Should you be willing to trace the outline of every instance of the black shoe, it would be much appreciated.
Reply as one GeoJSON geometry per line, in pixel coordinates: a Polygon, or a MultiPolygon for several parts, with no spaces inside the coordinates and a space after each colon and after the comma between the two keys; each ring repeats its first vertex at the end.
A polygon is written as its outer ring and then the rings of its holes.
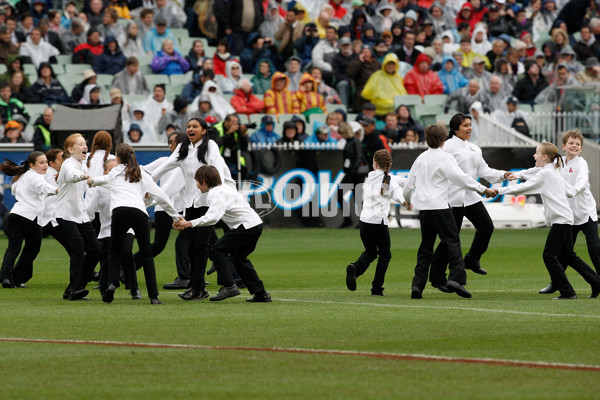
{"type": "Polygon", "coordinates": [[[23,283],[18,283],[20,284],[14,284],[15,288],[29,288],[29,286],[28,285],[23,283]]]}
{"type": "Polygon", "coordinates": [[[89,291],[85,289],[81,289],[83,290],[78,290],[71,293],[70,294],[68,298],[70,301],[80,300],[84,298],[89,294],[89,291]]]}
{"type": "Polygon", "coordinates": [[[176,277],[173,282],[164,284],[162,289],[170,290],[183,289],[187,289],[189,285],[190,281],[176,277]]]}
{"type": "Polygon", "coordinates": [[[130,293],[132,300],[138,300],[142,299],[142,297],[140,291],[136,289],[137,290],[131,290],[130,293]]]}
{"type": "Polygon", "coordinates": [[[374,296],[385,296],[383,292],[384,290],[384,288],[374,289],[372,287],[371,292],[371,294],[374,296]]]}
{"type": "Polygon", "coordinates": [[[209,299],[211,301],[219,301],[224,300],[231,297],[234,297],[240,294],[240,291],[238,287],[234,284],[233,286],[227,287],[224,286],[220,288],[218,294],[214,296],[209,299]]]}
{"type": "Polygon", "coordinates": [[[347,288],[351,291],[355,291],[357,286],[356,281],[356,268],[355,264],[351,263],[347,266],[346,272],[347,272],[346,278],[346,282],[347,288]]]}
{"type": "Polygon", "coordinates": [[[157,298],[151,298],[150,301],[151,305],[155,305],[164,304],[157,298]]]}
{"type": "Polygon", "coordinates": [[[465,269],[467,269],[472,271],[477,274],[483,275],[487,275],[487,271],[482,268],[481,267],[479,261],[473,260],[471,256],[467,254],[464,259],[465,269]]]}
{"type": "Polygon", "coordinates": [[[600,287],[595,287],[597,288],[592,288],[592,292],[588,298],[597,298],[600,293],[600,287]]]}
{"type": "Polygon", "coordinates": [[[102,298],[103,302],[110,303],[114,300],[114,294],[116,290],[116,286],[114,283],[110,283],[107,288],[102,298]]]}
{"type": "Polygon", "coordinates": [[[92,279],[94,282],[98,282],[100,278],[100,276],[99,272],[94,271],[92,275],[92,279]]]}
{"type": "Polygon", "coordinates": [[[556,292],[557,290],[557,288],[551,282],[548,286],[544,288],[539,291],[539,294],[552,294],[556,292]]]}
{"type": "Polygon", "coordinates": [[[432,286],[442,292],[447,293],[451,293],[454,291],[450,289],[447,286],[442,284],[438,285],[433,285],[432,283],[432,286]]]}
{"type": "Polygon", "coordinates": [[[446,287],[452,292],[455,292],[460,296],[464,298],[471,298],[472,296],[462,285],[457,282],[448,279],[446,287]]]}
{"type": "Polygon", "coordinates": [[[201,300],[205,299],[209,297],[209,295],[208,291],[204,290],[200,291],[197,291],[193,289],[190,289],[185,292],[177,295],[182,299],[187,301],[196,300],[201,300]]]}
{"type": "Polygon", "coordinates": [[[234,279],[234,284],[239,288],[237,289],[242,289],[248,287],[242,279],[234,279]]]}
{"type": "Polygon", "coordinates": [[[15,287],[9,279],[5,279],[3,280],[2,281],[2,287],[5,288],[15,288],[15,287]]]}
{"type": "Polygon", "coordinates": [[[570,296],[565,296],[561,295],[555,298],[552,299],[555,300],[570,300],[577,299],[577,294],[570,296]]]}
{"type": "Polygon", "coordinates": [[[216,273],[216,268],[214,262],[211,265],[211,266],[207,272],[207,275],[210,275],[214,273],[215,271],[216,273]]]}
{"type": "Polygon", "coordinates": [[[253,297],[245,300],[247,301],[245,302],[262,303],[272,302],[272,299],[269,293],[265,291],[261,292],[263,293],[255,293],[253,297]]]}
{"type": "Polygon", "coordinates": [[[422,294],[421,290],[417,287],[412,287],[411,294],[411,299],[422,299],[422,294]]]}

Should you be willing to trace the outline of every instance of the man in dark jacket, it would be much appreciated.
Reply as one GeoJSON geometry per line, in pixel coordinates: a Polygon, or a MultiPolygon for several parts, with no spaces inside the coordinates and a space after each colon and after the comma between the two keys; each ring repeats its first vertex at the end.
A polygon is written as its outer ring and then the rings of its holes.
{"type": "Polygon", "coordinates": [[[264,11],[261,0],[251,0],[252,6],[249,1],[243,0],[224,0],[222,1],[215,1],[213,6],[214,14],[217,19],[219,32],[218,37],[230,36],[232,44],[232,53],[238,55],[244,49],[245,43],[245,37],[250,33],[258,30],[258,28],[264,20],[264,11]]]}
{"type": "Polygon", "coordinates": [[[496,4],[492,4],[489,8],[487,13],[484,15],[483,20],[487,24],[490,37],[498,37],[502,34],[508,32],[510,28],[508,22],[510,17],[501,15],[499,8],[496,4]]]}
{"type": "Polygon", "coordinates": [[[204,83],[209,80],[214,80],[215,76],[214,71],[211,69],[201,70],[199,67],[194,70],[192,77],[192,81],[186,84],[183,89],[181,96],[191,103],[193,102],[195,98],[201,94],[204,83]]]}
{"type": "Polygon", "coordinates": [[[63,104],[70,104],[71,100],[61,83],[56,78],[50,63],[43,63],[39,64],[38,75],[38,79],[30,88],[28,92],[28,98],[30,103],[41,103],[52,104],[56,103],[63,104]]]}
{"type": "Polygon", "coordinates": [[[34,124],[35,129],[32,141],[34,146],[34,150],[44,152],[59,145],[57,135],[57,133],[50,131],[50,126],[53,118],[54,110],[50,107],[43,111],[43,115],[37,118],[34,124]]]}
{"type": "Polygon", "coordinates": [[[374,58],[371,50],[368,45],[364,45],[357,59],[351,61],[348,66],[346,72],[349,77],[354,80],[356,94],[353,109],[356,110],[360,110],[363,101],[361,93],[369,77],[375,72],[381,69],[381,63],[374,58]]]}
{"type": "Polygon", "coordinates": [[[415,34],[412,32],[405,32],[403,39],[403,45],[396,51],[399,61],[406,62],[414,66],[417,57],[420,53],[421,55],[420,51],[414,48],[415,42],[415,34]]]}
{"type": "Polygon", "coordinates": [[[0,116],[2,125],[7,124],[5,123],[12,119],[14,115],[22,115],[29,122],[30,117],[25,108],[23,103],[19,100],[15,98],[11,98],[12,92],[9,83],[0,84],[0,116]]]}
{"type": "Polygon", "coordinates": [[[243,71],[255,71],[258,60],[267,59],[280,70],[281,64],[278,54],[277,48],[271,39],[261,37],[259,33],[253,32],[248,35],[246,41],[246,46],[242,51],[240,57],[240,61],[243,71]]]}
{"type": "Polygon", "coordinates": [[[98,30],[91,28],[87,34],[87,42],[79,45],[75,48],[72,57],[72,62],[75,64],[93,64],[96,57],[103,53],[104,47],[100,41],[100,35],[98,30]]]}
{"type": "Polygon", "coordinates": [[[549,84],[546,78],[543,74],[540,74],[539,66],[535,63],[531,63],[526,66],[526,76],[517,82],[513,90],[512,95],[516,97],[520,102],[524,103],[533,104],[535,98],[542,90],[546,88],[549,84]]]}
{"type": "Polygon", "coordinates": [[[98,74],[115,74],[121,71],[125,68],[126,58],[119,47],[117,40],[114,36],[107,36],[105,40],[103,53],[97,56],[94,61],[93,66],[94,71],[98,74]]]}
{"type": "Polygon", "coordinates": [[[342,37],[339,42],[339,52],[334,55],[332,62],[332,68],[336,84],[336,89],[340,96],[341,101],[348,108],[352,108],[352,101],[351,97],[352,89],[352,78],[347,73],[348,65],[359,56],[353,53],[351,46],[351,40],[347,37],[342,37]]]}

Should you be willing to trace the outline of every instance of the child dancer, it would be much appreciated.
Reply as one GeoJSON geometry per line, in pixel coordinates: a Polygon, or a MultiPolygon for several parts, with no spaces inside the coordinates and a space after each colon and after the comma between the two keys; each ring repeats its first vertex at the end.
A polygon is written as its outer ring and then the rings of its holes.
{"type": "Polygon", "coordinates": [[[403,204],[402,188],[398,184],[403,183],[403,179],[390,176],[389,172],[392,164],[392,154],[387,150],[378,150],[373,157],[373,170],[368,175],[363,187],[363,206],[360,217],[360,237],[363,243],[365,250],[355,262],[348,265],[346,269],[346,284],[349,290],[356,291],[356,278],[363,275],[374,260],[379,256],[370,294],[383,296],[383,285],[389,262],[391,258],[389,229],[388,228],[388,219],[390,199],[403,204]]]}
{"type": "Polygon", "coordinates": [[[120,268],[122,256],[122,243],[130,227],[135,232],[142,259],[149,298],[152,304],[162,304],[158,297],[155,268],[150,246],[149,219],[144,201],[146,195],[160,203],[175,222],[179,219],[179,215],[164,192],[154,183],[149,175],[142,172],[137,162],[133,148],[129,145],[122,143],[117,146],[116,159],[119,165],[113,168],[108,175],[88,178],[88,185],[108,185],[111,195],[110,205],[111,215],[111,236],[109,262],[107,274],[108,278],[106,289],[100,284],[103,293],[103,301],[109,303],[113,301],[116,288],[120,279],[120,268]]]}
{"type": "MultiPolygon", "coordinates": [[[[579,156],[582,150],[584,138],[580,131],[576,130],[569,130],[563,138],[563,149],[566,155],[563,159],[566,168],[561,168],[561,174],[567,183],[575,187],[579,193],[578,195],[568,199],[572,211],[574,215],[574,225],[572,229],[573,244],[575,244],[577,236],[580,231],[584,233],[586,240],[589,255],[597,273],[600,274],[600,240],[598,236],[598,220],[595,200],[590,190],[589,177],[589,170],[587,162],[579,156]]],[[[540,290],[540,294],[548,294],[553,293],[557,290],[551,282],[546,288],[540,290]]],[[[563,267],[566,269],[567,265],[564,260],[560,260],[563,267]]]]}
{"type": "Polygon", "coordinates": [[[430,279],[433,286],[445,292],[455,292],[462,297],[470,298],[471,294],[462,286],[466,284],[466,276],[458,231],[454,217],[448,203],[448,186],[450,182],[465,189],[492,196],[496,194],[495,190],[486,188],[460,169],[456,160],[452,155],[442,150],[446,139],[446,132],[443,126],[437,124],[428,126],[425,130],[425,137],[429,148],[416,159],[410,170],[403,192],[409,211],[412,207],[412,201],[419,212],[422,241],[418,251],[415,273],[412,283],[411,299],[421,299],[427,280],[430,266],[433,256],[433,248],[437,235],[445,243],[448,251],[449,275],[447,282],[445,275],[445,266],[432,267],[430,279]]]}
{"type": "Polygon", "coordinates": [[[61,165],[57,181],[58,187],[58,194],[55,209],[56,217],[58,224],[58,229],[69,245],[66,249],[70,256],[70,282],[63,295],[63,299],[74,300],[80,300],[90,292],[84,288],[91,279],[94,269],[100,258],[101,250],[85,206],[84,194],[86,189],[86,181],[89,176],[85,173],[83,163],[87,155],[87,143],[81,134],[75,133],[66,138],[64,145],[64,152],[67,157],[61,165]]]}
{"type": "MultiPolygon", "coordinates": [[[[271,302],[271,296],[265,289],[251,262],[247,257],[253,252],[262,233],[263,226],[262,221],[258,215],[249,205],[242,195],[229,185],[222,184],[221,175],[214,166],[202,166],[195,174],[195,180],[200,191],[207,196],[208,209],[202,217],[189,221],[182,218],[173,225],[177,229],[183,229],[199,226],[211,226],[222,220],[230,229],[226,231],[224,235],[211,246],[210,257],[214,262],[218,277],[218,282],[222,285],[218,294],[210,298],[210,301],[219,301],[239,295],[240,291],[234,282],[231,263],[253,296],[247,302],[271,302]]],[[[203,294],[201,286],[192,286],[191,290],[179,296],[183,298],[187,295],[192,298],[201,298],[203,294]]]]}
{"type": "MultiPolygon", "coordinates": [[[[62,236],[57,228],[58,224],[55,215],[55,205],[58,196],[50,196],[45,199],[44,204],[44,209],[40,218],[39,222],[42,227],[42,236],[46,237],[51,234],[68,252],[69,245],[66,239],[62,236]]],[[[45,175],[44,175],[46,182],[56,187],[57,183],[58,172],[62,163],[64,153],[62,149],[54,148],[47,151],[45,154],[48,161],[48,168],[45,175]]]]}
{"type": "Polygon", "coordinates": [[[577,189],[566,183],[558,170],[562,164],[562,160],[555,145],[544,142],[537,146],[534,158],[539,171],[524,183],[498,189],[498,194],[540,194],[544,205],[547,223],[551,226],[543,253],[543,259],[551,278],[552,284],[561,294],[555,299],[577,299],[576,293],[569,282],[560,261],[559,257],[579,273],[592,287],[592,293],[590,297],[597,297],[600,292],[600,276],[593,271],[587,264],[576,255],[573,249],[573,239],[571,233],[573,222],[573,214],[566,196],[573,196],[577,194],[577,189]]]}
{"type": "Polygon", "coordinates": [[[3,288],[27,287],[26,282],[33,276],[33,263],[40,249],[42,236],[42,230],[39,224],[46,196],[56,194],[57,187],[49,183],[43,178],[48,166],[46,157],[43,152],[35,151],[29,154],[27,161],[20,165],[8,160],[0,164],[0,171],[9,176],[14,176],[11,191],[17,202],[6,218],[4,224],[4,229],[8,237],[8,247],[4,255],[2,266],[0,270],[0,278],[3,288]],[[18,261],[15,266],[15,261],[21,253],[18,261]],[[26,243],[21,251],[23,242],[26,243]]]}

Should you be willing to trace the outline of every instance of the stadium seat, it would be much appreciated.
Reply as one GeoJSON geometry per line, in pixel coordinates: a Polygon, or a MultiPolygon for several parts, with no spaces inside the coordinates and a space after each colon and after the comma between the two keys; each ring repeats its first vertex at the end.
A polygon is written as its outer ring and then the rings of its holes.
{"type": "Polygon", "coordinates": [[[532,112],[532,108],[531,105],[527,104],[524,104],[520,103],[517,105],[517,109],[522,111],[525,112],[530,113],[532,112]]]}
{"type": "Polygon", "coordinates": [[[534,111],[537,112],[545,112],[549,113],[555,111],[557,106],[553,103],[541,103],[539,104],[535,104],[534,107],[534,111]]]}
{"type": "Polygon", "coordinates": [[[56,76],[57,75],[63,75],[66,73],[65,68],[65,66],[61,64],[52,64],[52,68],[56,76]]]}
{"type": "Polygon", "coordinates": [[[262,117],[268,114],[250,114],[249,117],[249,122],[252,123],[256,123],[257,125],[257,130],[260,126],[262,117]]]}
{"type": "Polygon", "coordinates": [[[357,113],[347,113],[347,122],[356,121],[356,119],[358,115],[357,113]]]}
{"type": "Polygon", "coordinates": [[[316,121],[323,122],[321,123],[326,124],[326,122],[327,114],[312,114],[309,116],[310,122],[309,120],[311,127],[312,127],[316,121]]]}
{"type": "Polygon", "coordinates": [[[394,97],[394,109],[398,109],[396,108],[401,105],[406,105],[410,107],[411,109],[411,113],[414,112],[415,106],[417,105],[421,105],[423,104],[421,96],[417,95],[399,95],[394,97]]]}
{"type": "Polygon", "coordinates": [[[172,35],[176,38],[182,38],[180,37],[189,38],[189,33],[187,29],[183,28],[170,28],[170,31],[172,35]]]}
{"type": "Polygon", "coordinates": [[[430,106],[426,105],[415,105],[415,118],[421,121],[421,123],[425,126],[436,123],[438,115],[443,113],[443,106],[441,105],[430,106]]]}
{"type": "Polygon", "coordinates": [[[399,71],[399,75],[401,75],[404,79],[404,77],[408,71],[409,71],[414,68],[413,67],[411,64],[401,61],[399,63],[400,66],[399,71]]]}
{"type": "Polygon", "coordinates": [[[174,101],[175,97],[180,96],[182,92],[185,85],[183,84],[179,84],[175,85],[171,84],[166,86],[167,98],[172,102],[174,101]]]}
{"type": "Polygon", "coordinates": [[[254,94],[255,96],[256,97],[262,101],[264,101],[264,94],[254,94]]]}
{"type": "Polygon", "coordinates": [[[233,94],[223,94],[222,96],[229,104],[231,101],[232,96],[233,98],[233,94]]]}
{"type": "Polygon", "coordinates": [[[338,104],[326,103],[326,108],[328,113],[333,112],[337,109],[343,109],[345,112],[346,110],[346,106],[342,104],[338,104]]]}
{"type": "Polygon", "coordinates": [[[73,88],[78,84],[74,82],[70,82],[66,84],[62,84],[63,87],[68,95],[71,96],[71,95],[73,88]]]}
{"type": "Polygon", "coordinates": [[[33,64],[29,64],[25,63],[27,64],[23,64],[23,70],[25,74],[31,74],[35,73],[37,76],[37,70],[33,64]]]}
{"type": "Polygon", "coordinates": [[[438,114],[436,117],[436,122],[442,122],[447,125],[449,125],[450,119],[451,119],[453,115],[451,114],[438,114]]]}
{"type": "Polygon", "coordinates": [[[138,56],[137,58],[140,66],[145,65],[150,65],[153,58],[153,56],[150,56],[144,55],[142,56],[138,56]]]}
{"type": "Polygon", "coordinates": [[[146,77],[149,75],[155,74],[154,73],[149,64],[145,65],[141,65],[141,63],[139,67],[139,72],[146,77]]]}
{"type": "Polygon", "coordinates": [[[205,52],[205,56],[209,58],[212,58],[216,52],[216,48],[217,47],[207,46],[204,48],[205,52]]]}
{"type": "Polygon", "coordinates": [[[254,76],[254,74],[250,73],[243,73],[242,76],[243,79],[247,79],[248,81],[252,81],[251,80],[254,76]]]}
{"type": "Polygon", "coordinates": [[[41,103],[27,103],[29,104],[25,104],[25,108],[31,117],[31,122],[33,123],[37,117],[38,117],[43,114],[44,110],[49,107],[48,106],[48,105],[41,103]]]}
{"type": "Polygon", "coordinates": [[[57,55],[56,57],[55,55],[58,64],[64,65],[71,64],[72,62],[72,56],[70,55],[57,55]]]}
{"type": "Polygon", "coordinates": [[[38,77],[37,72],[33,73],[26,73],[26,74],[28,78],[30,83],[32,84],[37,81],[38,77]]]}
{"type": "Polygon", "coordinates": [[[66,67],[66,74],[70,75],[75,74],[83,74],[84,70],[92,69],[92,66],[88,64],[66,64],[65,69],[66,67]]]}
{"type": "Polygon", "coordinates": [[[171,85],[178,85],[182,84],[184,85],[190,82],[190,78],[189,78],[185,75],[171,75],[170,77],[170,81],[171,85]]]}
{"type": "Polygon", "coordinates": [[[194,38],[184,37],[179,37],[178,39],[179,43],[179,47],[181,51],[185,58],[193,46],[193,42],[197,39],[194,38]]]}
{"type": "Polygon", "coordinates": [[[288,121],[292,120],[293,117],[296,116],[300,118],[306,122],[306,119],[304,115],[302,114],[279,114],[277,118],[279,123],[279,124],[283,125],[286,121],[288,121]]]}
{"type": "Polygon", "coordinates": [[[97,85],[101,87],[101,88],[105,88],[109,89],[111,87],[112,81],[114,76],[110,74],[98,74],[97,77],[97,85]]]}
{"type": "Polygon", "coordinates": [[[169,85],[170,83],[169,77],[168,75],[160,74],[149,74],[144,76],[148,85],[151,88],[158,84],[162,84],[169,85]]]}
{"type": "Polygon", "coordinates": [[[424,98],[424,105],[429,105],[433,106],[438,105],[444,105],[446,101],[448,95],[442,94],[438,95],[425,95],[424,98]]]}
{"type": "Polygon", "coordinates": [[[5,73],[7,70],[7,66],[4,64],[0,64],[0,74],[5,73]]]}
{"type": "Polygon", "coordinates": [[[131,105],[135,103],[138,103],[146,100],[149,97],[146,95],[132,95],[124,94],[123,97],[124,100],[131,105]]]}
{"type": "Polygon", "coordinates": [[[63,75],[57,76],[57,78],[62,85],[66,88],[66,85],[76,85],[82,82],[83,80],[83,75],[81,74],[65,74],[67,75],[63,75]]]}

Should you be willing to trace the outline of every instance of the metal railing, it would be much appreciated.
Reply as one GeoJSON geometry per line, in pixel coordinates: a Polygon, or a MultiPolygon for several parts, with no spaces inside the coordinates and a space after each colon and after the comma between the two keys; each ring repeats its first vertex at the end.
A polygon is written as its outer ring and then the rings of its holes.
{"type": "Polygon", "coordinates": [[[513,128],[504,125],[498,122],[489,114],[479,114],[479,135],[477,143],[478,147],[535,147],[538,143],[537,141],[518,132],[513,128]]]}

